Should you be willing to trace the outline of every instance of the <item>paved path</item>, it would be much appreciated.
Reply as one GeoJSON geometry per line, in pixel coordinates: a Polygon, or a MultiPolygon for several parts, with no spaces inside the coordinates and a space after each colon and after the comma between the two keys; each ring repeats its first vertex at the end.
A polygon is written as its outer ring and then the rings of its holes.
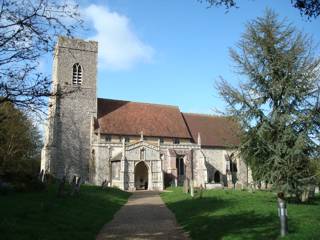
{"type": "Polygon", "coordinates": [[[166,239],[185,240],[189,239],[187,235],[177,223],[173,214],[165,205],[160,197],[158,192],[146,191],[137,191],[132,194],[126,205],[121,208],[115,215],[112,221],[104,226],[98,235],[97,240],[113,239],[134,240],[146,239],[151,240],[166,239]]]}

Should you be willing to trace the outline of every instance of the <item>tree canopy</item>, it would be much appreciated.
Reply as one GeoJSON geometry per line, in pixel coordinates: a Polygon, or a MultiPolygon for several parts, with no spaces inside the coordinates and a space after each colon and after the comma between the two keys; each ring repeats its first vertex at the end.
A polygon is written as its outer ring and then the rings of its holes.
{"type": "Polygon", "coordinates": [[[217,83],[218,91],[227,104],[227,113],[236,117],[242,126],[243,132],[241,139],[240,151],[243,158],[249,165],[256,180],[263,180],[272,183],[279,190],[300,195],[304,187],[315,179],[314,172],[311,167],[310,160],[319,157],[320,108],[318,103],[319,99],[320,60],[315,54],[312,38],[299,31],[291,24],[284,20],[279,20],[276,14],[271,10],[267,10],[264,16],[256,19],[248,23],[245,31],[235,49],[230,50],[231,57],[235,64],[236,72],[244,79],[238,87],[231,86],[226,80],[222,79],[217,83]]]}
{"type": "Polygon", "coordinates": [[[6,102],[0,105],[0,117],[1,121],[0,128],[0,179],[4,179],[10,181],[20,177],[23,175],[37,174],[39,170],[40,151],[42,144],[39,132],[28,117],[21,111],[15,108],[13,104],[9,102],[6,102]]]}
{"type": "MultiPolygon", "coordinates": [[[[316,0],[290,0],[291,3],[293,7],[298,9],[300,11],[301,15],[305,15],[306,16],[310,19],[311,18],[317,18],[320,14],[320,1],[316,0]]],[[[237,0],[205,0],[209,5],[210,6],[223,6],[227,9],[234,8],[232,7],[237,7],[237,0]]],[[[202,2],[204,0],[198,0],[202,2]]]]}

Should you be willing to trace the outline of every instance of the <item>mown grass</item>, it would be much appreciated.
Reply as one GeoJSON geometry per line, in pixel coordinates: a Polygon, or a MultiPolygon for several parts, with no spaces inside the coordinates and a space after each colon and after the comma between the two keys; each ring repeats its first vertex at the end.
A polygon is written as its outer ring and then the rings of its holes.
{"type": "MultiPolygon", "coordinates": [[[[165,203],[174,213],[178,221],[194,240],[201,239],[279,239],[279,223],[276,198],[275,194],[270,192],[260,192],[250,193],[245,191],[233,190],[212,190],[204,191],[202,200],[198,196],[193,199],[188,195],[183,193],[181,188],[169,188],[168,191],[162,193],[161,196],[165,203]]],[[[320,195],[313,202],[306,204],[296,204],[292,203],[288,204],[289,234],[285,239],[320,239],[320,195]]]]}
{"type": "Polygon", "coordinates": [[[57,186],[50,186],[48,190],[43,192],[17,193],[13,193],[3,196],[0,195],[0,240],[52,240],[75,239],[80,240],[95,239],[96,235],[104,224],[112,219],[114,214],[120,207],[126,203],[130,194],[114,188],[102,189],[95,186],[81,186],[80,196],[66,196],[62,198],[57,197],[57,186]]]}

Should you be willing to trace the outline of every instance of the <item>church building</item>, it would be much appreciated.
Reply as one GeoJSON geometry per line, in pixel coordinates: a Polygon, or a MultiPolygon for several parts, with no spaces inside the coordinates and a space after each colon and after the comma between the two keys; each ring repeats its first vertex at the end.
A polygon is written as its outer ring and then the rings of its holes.
{"type": "Polygon", "coordinates": [[[80,177],[85,182],[98,185],[106,183],[124,190],[137,190],[141,189],[156,190],[162,190],[167,186],[172,186],[182,185],[186,179],[196,187],[230,187],[247,185],[249,176],[249,172],[246,165],[237,154],[237,146],[239,142],[238,134],[239,128],[236,122],[226,117],[192,113],[182,113],[177,106],[97,98],[97,65],[98,43],[93,41],[88,41],[60,37],[55,48],[53,67],[53,91],[57,94],[49,100],[49,116],[45,132],[45,143],[42,151],[41,168],[58,178],[64,178],[71,179],[75,176],[80,177]]]}

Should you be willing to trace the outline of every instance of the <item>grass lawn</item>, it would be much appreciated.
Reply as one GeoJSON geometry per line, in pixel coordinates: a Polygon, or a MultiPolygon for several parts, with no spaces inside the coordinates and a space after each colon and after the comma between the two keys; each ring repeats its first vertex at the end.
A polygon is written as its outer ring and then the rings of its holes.
{"type": "MultiPolygon", "coordinates": [[[[279,239],[279,222],[277,210],[276,196],[270,192],[258,192],[252,193],[236,190],[209,190],[204,192],[202,199],[197,198],[193,199],[188,195],[183,193],[181,188],[169,188],[167,192],[163,192],[161,195],[166,204],[174,213],[178,221],[185,230],[189,232],[192,239],[279,239]]],[[[288,204],[289,234],[285,239],[320,239],[320,196],[318,195],[316,200],[308,204],[288,204]]]]}
{"type": "Polygon", "coordinates": [[[89,239],[93,240],[103,225],[112,219],[114,214],[120,207],[126,203],[130,194],[117,189],[109,188],[104,190],[95,186],[81,186],[80,196],[59,198],[56,196],[57,192],[56,186],[51,186],[48,191],[43,192],[23,193],[12,193],[4,196],[0,195],[0,240],[12,239],[17,240],[51,240],[75,239],[79,240],[89,239]]]}

